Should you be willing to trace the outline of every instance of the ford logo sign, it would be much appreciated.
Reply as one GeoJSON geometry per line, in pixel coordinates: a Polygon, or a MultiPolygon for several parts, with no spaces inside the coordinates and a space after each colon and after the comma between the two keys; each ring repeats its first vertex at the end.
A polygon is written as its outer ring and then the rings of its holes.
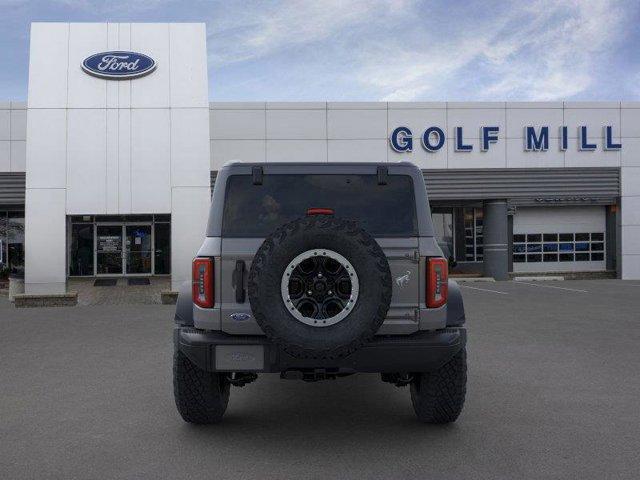
{"type": "Polygon", "coordinates": [[[230,316],[231,319],[235,321],[246,321],[250,319],[251,315],[247,313],[241,312],[235,312],[237,313],[232,313],[230,316]]]}
{"type": "Polygon", "coordinates": [[[82,68],[86,73],[100,78],[109,79],[129,79],[141,77],[152,72],[156,67],[156,62],[150,57],[146,55],[134,52],[122,51],[112,51],[94,54],[88,57],[82,62],[82,68]]]}

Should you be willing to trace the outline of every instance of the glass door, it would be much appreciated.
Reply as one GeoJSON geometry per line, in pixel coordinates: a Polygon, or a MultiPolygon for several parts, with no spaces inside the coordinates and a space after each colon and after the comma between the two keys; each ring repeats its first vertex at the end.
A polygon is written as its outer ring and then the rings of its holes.
{"type": "Polygon", "coordinates": [[[123,230],[121,225],[96,225],[96,275],[121,275],[123,272],[123,230]]]}
{"type": "Polygon", "coordinates": [[[153,255],[152,228],[151,224],[142,224],[140,225],[127,225],[124,227],[125,231],[125,248],[126,253],[125,258],[126,270],[126,274],[133,275],[150,275],[153,270],[153,255]]]}
{"type": "Polygon", "coordinates": [[[155,249],[154,268],[154,273],[158,275],[171,274],[171,227],[170,223],[155,223],[154,238],[155,249]]]}

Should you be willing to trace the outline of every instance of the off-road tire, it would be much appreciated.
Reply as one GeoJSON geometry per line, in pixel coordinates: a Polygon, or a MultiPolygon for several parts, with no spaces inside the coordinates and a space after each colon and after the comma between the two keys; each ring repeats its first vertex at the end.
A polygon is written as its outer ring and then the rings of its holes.
{"type": "Polygon", "coordinates": [[[175,351],[173,359],[173,375],[175,403],[180,414],[186,422],[197,424],[213,424],[221,421],[227,408],[230,391],[230,385],[223,374],[208,372],[196,367],[181,351],[175,351]]]}
{"type": "Polygon", "coordinates": [[[453,423],[461,413],[465,400],[467,376],[466,349],[463,348],[447,363],[436,371],[427,373],[417,373],[410,387],[411,397],[414,410],[419,420],[426,423],[435,424],[453,423]]]}
{"type": "Polygon", "coordinates": [[[293,357],[315,359],[333,359],[348,355],[371,340],[384,321],[390,305],[392,293],[391,273],[385,254],[372,236],[358,226],[356,222],[327,215],[316,215],[302,218],[283,225],[267,237],[257,252],[252,263],[248,281],[248,295],[254,317],[268,338],[293,357]],[[317,327],[300,322],[288,310],[282,298],[281,287],[282,277],[287,266],[298,254],[314,249],[328,249],[343,255],[353,266],[358,276],[359,286],[358,298],[352,310],[343,320],[329,326],[317,327]]]}

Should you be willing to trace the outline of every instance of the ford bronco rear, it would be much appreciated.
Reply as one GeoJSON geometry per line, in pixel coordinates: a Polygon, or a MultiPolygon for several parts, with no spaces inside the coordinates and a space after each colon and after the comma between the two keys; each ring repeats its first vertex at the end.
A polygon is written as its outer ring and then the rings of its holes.
{"type": "Polygon", "coordinates": [[[419,419],[428,423],[454,422],[462,410],[466,388],[466,337],[464,309],[458,285],[448,278],[448,264],[434,236],[426,190],[421,171],[411,163],[383,164],[364,163],[318,164],[256,164],[236,163],[225,166],[217,176],[205,240],[193,262],[193,279],[180,291],[175,318],[174,391],[177,408],[187,423],[215,423],[221,420],[229,399],[230,386],[242,386],[256,379],[259,373],[278,373],[283,377],[311,381],[336,378],[359,372],[380,373],[383,381],[410,387],[413,406],[419,419]]]}

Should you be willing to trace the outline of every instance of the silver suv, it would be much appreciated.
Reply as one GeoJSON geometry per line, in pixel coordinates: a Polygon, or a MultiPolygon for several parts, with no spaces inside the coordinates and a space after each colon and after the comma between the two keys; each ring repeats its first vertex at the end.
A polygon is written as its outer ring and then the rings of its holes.
{"type": "Polygon", "coordinates": [[[448,265],[434,235],[426,189],[421,171],[411,163],[383,164],[368,163],[312,164],[305,163],[259,164],[234,163],[226,165],[217,176],[205,239],[193,263],[193,278],[180,289],[175,318],[174,391],[177,408],[185,421],[203,424],[220,422],[226,409],[231,386],[242,386],[255,380],[259,373],[279,373],[281,377],[313,381],[335,378],[361,372],[380,373],[382,380],[400,386],[410,385],[412,404],[419,419],[428,423],[454,422],[462,410],[466,388],[466,337],[464,309],[458,285],[448,278],[448,265]]]}

